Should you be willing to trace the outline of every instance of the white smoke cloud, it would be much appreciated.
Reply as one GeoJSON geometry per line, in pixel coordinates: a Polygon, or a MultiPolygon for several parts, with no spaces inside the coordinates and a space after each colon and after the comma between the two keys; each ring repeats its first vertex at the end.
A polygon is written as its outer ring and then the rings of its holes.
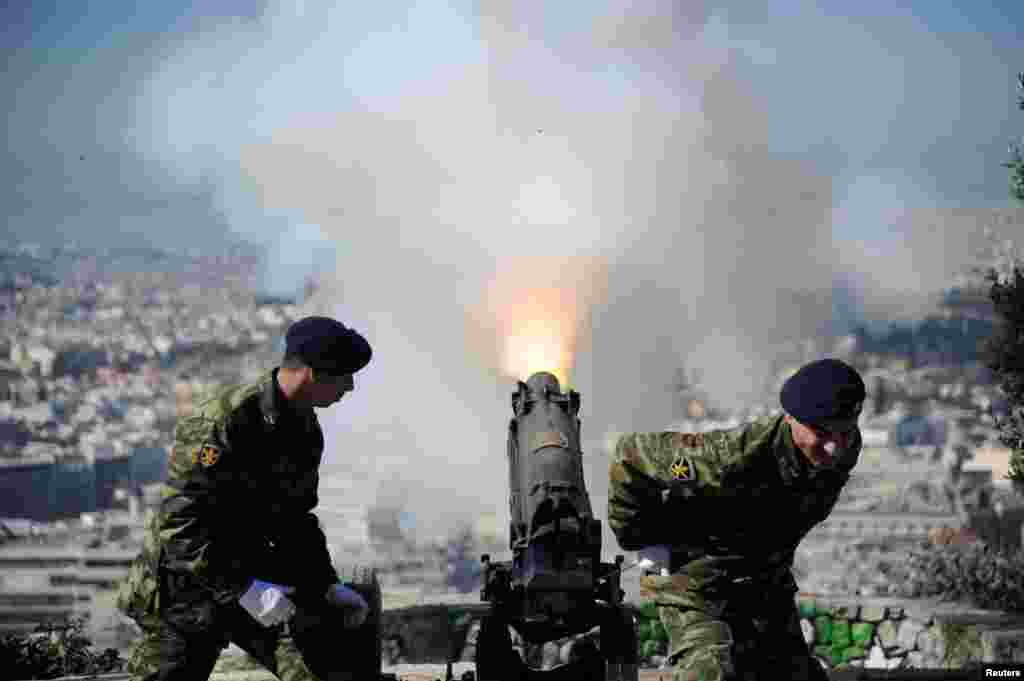
{"type": "MultiPolygon", "coordinates": [[[[680,364],[702,367],[715,397],[728,405],[754,400],[779,342],[818,332],[831,311],[829,292],[836,271],[861,271],[878,291],[931,286],[957,264],[955,246],[948,257],[920,264],[917,248],[961,226],[937,218],[938,233],[910,232],[903,255],[921,266],[871,269],[877,255],[852,256],[833,242],[835,168],[819,168],[812,155],[787,157],[774,150],[768,104],[740,74],[752,53],[762,66],[782,61],[786,44],[754,44],[741,35],[721,36],[721,22],[701,3],[622,4],[584,17],[568,16],[554,3],[481,2],[474,14],[416,8],[365,18],[310,1],[272,4],[260,24],[214,24],[182,41],[148,82],[141,115],[152,124],[142,151],[185,177],[217,176],[225,218],[240,233],[276,234],[281,249],[319,228],[338,255],[325,301],[339,318],[366,333],[375,349],[375,361],[357,377],[357,392],[323,417],[329,450],[325,482],[355,466],[368,476],[364,494],[375,496],[385,480],[406,496],[425,526],[443,528],[465,513],[506,512],[505,428],[511,385],[494,363],[495,349],[478,346],[465,327],[504,258],[519,256],[587,256],[608,264],[604,293],[584,320],[573,385],[584,394],[584,431],[597,440],[605,430],[659,429],[672,419],[671,373],[680,364]]],[[[523,287],[552,280],[551,272],[537,272],[523,287]]]]}

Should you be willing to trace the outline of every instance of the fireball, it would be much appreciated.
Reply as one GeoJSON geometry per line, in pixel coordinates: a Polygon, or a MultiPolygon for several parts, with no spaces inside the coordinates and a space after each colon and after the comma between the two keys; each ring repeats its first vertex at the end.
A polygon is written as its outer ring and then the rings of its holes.
{"type": "Polygon", "coordinates": [[[592,306],[604,294],[605,263],[592,258],[531,257],[510,259],[501,262],[485,293],[482,310],[478,315],[478,330],[486,330],[494,335],[485,343],[491,347],[483,352],[494,359],[497,369],[504,376],[524,380],[535,372],[546,371],[555,374],[563,388],[569,386],[580,340],[584,337],[592,306]]]}

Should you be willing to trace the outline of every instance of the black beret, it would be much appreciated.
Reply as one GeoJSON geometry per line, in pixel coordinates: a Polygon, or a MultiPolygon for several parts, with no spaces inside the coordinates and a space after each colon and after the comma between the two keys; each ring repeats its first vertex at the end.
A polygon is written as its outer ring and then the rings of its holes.
{"type": "Polygon", "coordinates": [[[804,424],[836,431],[848,430],[856,425],[866,393],[864,383],[858,372],[847,364],[835,359],[822,359],[803,366],[785,382],[781,389],[780,400],[782,408],[798,421],[804,424]]]}
{"type": "Polygon", "coordinates": [[[335,375],[355,373],[369,363],[372,353],[370,345],[362,335],[330,317],[312,316],[298,320],[291,325],[286,334],[286,354],[295,356],[314,369],[335,375]]]}

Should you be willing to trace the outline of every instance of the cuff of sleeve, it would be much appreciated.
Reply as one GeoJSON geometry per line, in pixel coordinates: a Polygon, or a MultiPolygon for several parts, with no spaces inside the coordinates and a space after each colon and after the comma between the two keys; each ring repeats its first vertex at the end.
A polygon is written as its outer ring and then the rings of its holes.
{"type": "Polygon", "coordinates": [[[221,588],[215,590],[213,598],[219,604],[228,604],[239,600],[247,591],[254,581],[252,577],[245,577],[243,581],[233,580],[229,583],[224,584],[221,588]]]}

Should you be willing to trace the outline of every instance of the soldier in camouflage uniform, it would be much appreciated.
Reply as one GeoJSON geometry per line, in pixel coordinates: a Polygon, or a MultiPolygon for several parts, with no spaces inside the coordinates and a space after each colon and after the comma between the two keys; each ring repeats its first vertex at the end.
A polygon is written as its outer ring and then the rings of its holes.
{"type": "Polygon", "coordinates": [[[143,633],[128,663],[134,678],[148,681],[207,680],[222,649],[232,641],[285,681],[307,681],[349,678],[335,668],[342,659],[329,647],[345,640],[341,629],[357,627],[366,614],[366,604],[357,593],[338,581],[319,522],[312,510],[317,504],[318,471],[324,446],[323,435],[313,407],[328,407],[354,388],[352,375],[370,361],[371,348],[362,336],[331,318],[309,317],[292,324],[286,336],[287,347],[282,364],[250,384],[233,387],[200,405],[192,415],[179,420],[160,506],[149,525],[143,550],[135,561],[119,594],[118,606],[141,625],[143,633]]]}
{"type": "Polygon", "coordinates": [[[784,414],[759,419],[735,429],[696,434],[672,432],[632,433],[618,438],[610,465],[608,522],[624,550],[665,545],[669,559],[662,574],[641,577],[641,595],[656,602],[660,619],[669,634],[674,681],[698,681],[808,679],[827,680],[827,675],[810,653],[801,631],[794,597],[798,589],[791,571],[795,550],[808,531],[827,517],[857,460],[861,446],[857,421],[866,392],[857,371],[837,360],[826,359],[806,365],[787,380],[780,394],[784,414]]]}

